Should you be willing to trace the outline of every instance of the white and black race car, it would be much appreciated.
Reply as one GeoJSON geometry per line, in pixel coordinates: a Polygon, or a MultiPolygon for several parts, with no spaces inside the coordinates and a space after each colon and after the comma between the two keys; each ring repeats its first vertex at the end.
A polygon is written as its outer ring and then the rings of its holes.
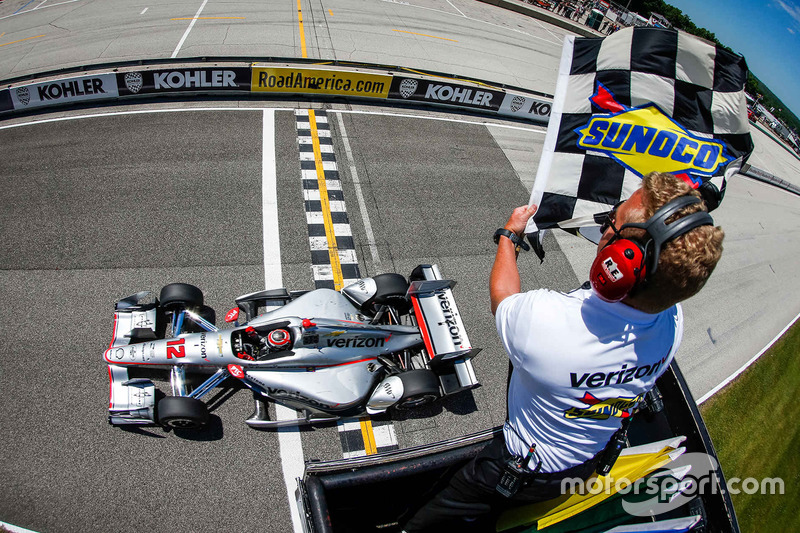
{"type": "Polygon", "coordinates": [[[419,265],[408,278],[398,274],[384,274],[362,279],[340,291],[321,289],[290,293],[284,289],[261,291],[239,297],[224,319],[234,327],[219,329],[214,325],[214,310],[204,305],[203,292],[191,285],[177,282],[163,287],[157,300],[147,291],[121,299],[116,305],[113,341],[104,354],[110,377],[109,423],[116,425],[135,424],[159,424],[166,427],[196,429],[208,424],[209,410],[201,398],[230,377],[254,391],[255,411],[245,422],[252,427],[271,428],[292,424],[333,421],[341,417],[383,413],[389,408],[410,409],[478,385],[470,359],[480,351],[471,345],[451,290],[456,282],[443,280],[436,265],[419,265]],[[156,401],[156,389],[152,379],[128,375],[131,368],[168,371],[172,393],[156,401]],[[299,411],[303,416],[291,421],[269,420],[266,399],[299,411]],[[202,383],[189,391],[187,372],[208,376],[202,383]]]}

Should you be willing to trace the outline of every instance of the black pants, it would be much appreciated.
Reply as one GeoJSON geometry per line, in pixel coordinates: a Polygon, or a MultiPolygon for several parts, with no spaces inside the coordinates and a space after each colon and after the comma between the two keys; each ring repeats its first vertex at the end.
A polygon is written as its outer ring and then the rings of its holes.
{"type": "Polygon", "coordinates": [[[564,478],[573,477],[588,478],[594,470],[595,462],[591,461],[556,474],[533,476],[524,488],[512,498],[506,498],[496,492],[495,488],[499,481],[504,465],[511,455],[507,450],[503,436],[501,435],[494,439],[473,459],[453,476],[448,486],[442,490],[420,508],[404,526],[405,532],[445,531],[474,532],[495,531],[495,523],[500,513],[507,508],[551,499],[561,494],[561,483],[564,478]]]}

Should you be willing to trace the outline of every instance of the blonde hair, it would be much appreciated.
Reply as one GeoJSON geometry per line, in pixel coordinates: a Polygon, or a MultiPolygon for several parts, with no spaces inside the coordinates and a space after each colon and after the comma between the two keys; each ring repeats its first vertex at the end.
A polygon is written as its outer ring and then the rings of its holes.
{"type": "MultiPolygon", "coordinates": [[[[720,259],[723,249],[724,232],[721,227],[700,226],[664,244],[661,250],[657,270],[640,289],[634,292],[626,302],[639,309],[651,313],[659,312],[694,295],[702,289],[720,259]]],[[[642,183],[642,207],[632,213],[628,222],[645,222],[661,207],[675,198],[690,195],[701,198],[700,194],[681,179],[671,174],[652,172],[644,177],[642,183]]],[[[667,224],[695,212],[707,210],[702,198],[700,203],[689,205],[667,219],[667,224]]],[[[643,230],[628,227],[624,233],[626,237],[642,241],[645,236],[643,230]]]]}

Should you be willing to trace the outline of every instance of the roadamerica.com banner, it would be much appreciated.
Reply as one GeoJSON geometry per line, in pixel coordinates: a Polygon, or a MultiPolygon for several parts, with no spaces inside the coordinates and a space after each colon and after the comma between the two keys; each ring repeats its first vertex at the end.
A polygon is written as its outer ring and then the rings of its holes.
{"type": "Polygon", "coordinates": [[[255,92],[265,92],[303,94],[329,94],[333,95],[387,98],[392,78],[388,75],[323,69],[252,67],[251,90],[255,92]]]}
{"type": "Polygon", "coordinates": [[[117,82],[120,96],[166,92],[177,92],[236,91],[234,90],[250,92],[250,68],[202,68],[140,71],[121,73],[117,73],[117,82]]]}

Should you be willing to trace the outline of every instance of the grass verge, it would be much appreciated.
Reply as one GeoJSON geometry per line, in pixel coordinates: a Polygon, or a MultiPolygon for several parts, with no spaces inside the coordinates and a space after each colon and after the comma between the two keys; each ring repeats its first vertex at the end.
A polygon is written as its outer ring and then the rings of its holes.
{"type": "Polygon", "coordinates": [[[800,396],[800,323],[796,323],[783,337],[754,364],[728,386],[701,405],[701,412],[709,431],[730,489],[735,511],[743,533],[767,531],[800,531],[800,515],[797,510],[797,503],[800,499],[800,426],[797,416],[797,407],[800,396]],[[759,484],[766,478],[782,478],[785,494],[762,494],[760,490],[753,494],[747,494],[744,489],[752,490],[754,484],[742,482],[748,478],[755,478],[759,484]]]}

